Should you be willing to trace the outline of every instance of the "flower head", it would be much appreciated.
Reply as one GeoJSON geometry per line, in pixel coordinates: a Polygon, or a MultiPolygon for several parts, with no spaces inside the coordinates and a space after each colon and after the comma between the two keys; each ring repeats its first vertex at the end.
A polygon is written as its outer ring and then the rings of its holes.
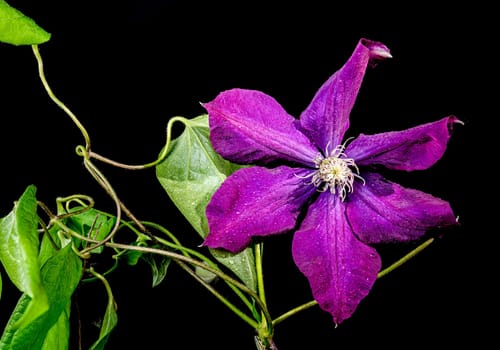
{"type": "Polygon", "coordinates": [[[418,190],[406,188],[388,180],[376,172],[376,168],[382,166],[388,169],[409,171],[429,168],[442,157],[457,118],[452,116],[405,130],[368,135],[362,134],[351,140],[343,140],[349,125],[349,117],[367,68],[371,63],[391,57],[389,49],[383,43],[361,39],[347,62],[323,84],[299,119],[290,116],[276,100],[260,91],[235,89],[222,92],[212,101],[202,105],[208,110],[211,141],[215,150],[225,158],[235,163],[256,165],[238,170],[226,179],[212,197],[206,211],[210,231],[203,245],[239,252],[251,243],[252,237],[294,232],[292,254],[297,267],[308,279],[314,297],[322,309],[330,313],[336,325],[350,317],[362,299],[369,293],[381,268],[381,258],[372,245],[383,242],[400,242],[418,239],[430,229],[456,224],[455,216],[448,202],[418,190]]]}

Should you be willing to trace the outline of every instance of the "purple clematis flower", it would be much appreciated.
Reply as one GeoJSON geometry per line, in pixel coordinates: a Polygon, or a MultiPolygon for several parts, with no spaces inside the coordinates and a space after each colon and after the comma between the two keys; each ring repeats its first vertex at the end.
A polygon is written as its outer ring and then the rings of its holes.
{"type": "Polygon", "coordinates": [[[255,165],[237,171],[227,178],[213,196],[206,210],[210,230],[203,244],[212,248],[221,248],[236,253],[248,246],[253,237],[271,235],[294,231],[292,250],[294,262],[309,281],[313,295],[321,308],[331,314],[335,324],[339,324],[351,316],[363,298],[369,293],[381,268],[381,257],[371,245],[383,242],[400,242],[418,239],[430,229],[457,224],[456,218],[448,202],[417,190],[403,187],[386,179],[376,172],[376,167],[408,171],[427,169],[442,157],[455,123],[461,123],[456,117],[452,116],[405,130],[369,135],[362,134],[350,141],[343,138],[349,126],[349,117],[367,67],[376,61],[391,57],[389,49],[383,43],[361,39],[345,65],[325,82],[298,120],[288,114],[275,99],[259,91],[234,89],[222,92],[212,101],[202,105],[208,110],[211,141],[215,150],[225,158],[235,163],[255,165]]]}

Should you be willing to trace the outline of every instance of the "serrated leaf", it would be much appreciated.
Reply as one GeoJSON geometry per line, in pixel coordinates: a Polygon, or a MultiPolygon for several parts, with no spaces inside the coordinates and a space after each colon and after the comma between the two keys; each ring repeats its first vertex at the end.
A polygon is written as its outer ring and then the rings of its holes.
{"type": "Polygon", "coordinates": [[[50,40],[51,35],[42,28],[32,19],[26,16],[21,12],[8,4],[5,0],[0,0],[0,42],[3,42],[14,45],[26,45],[41,44],[50,40]]]}
{"type": "MultiPolygon", "coordinates": [[[[216,153],[212,147],[209,137],[208,115],[202,115],[193,119],[182,119],[185,128],[181,135],[172,142],[165,160],[156,166],[156,176],[172,201],[196,231],[203,239],[208,233],[208,224],[205,213],[206,207],[215,191],[227,177],[236,170],[242,167],[226,160],[216,153]]],[[[256,286],[256,275],[252,248],[248,248],[238,254],[224,253],[217,250],[210,249],[213,256],[237,275],[246,286],[255,290],[256,286]]]]}
{"type": "Polygon", "coordinates": [[[38,259],[39,245],[40,244],[37,229],[38,223],[36,195],[36,187],[30,184],[15,205],[13,210],[6,216],[0,220],[0,260],[4,267],[7,274],[14,285],[21,291],[27,294],[31,300],[27,310],[23,313],[23,317],[18,320],[20,322],[15,326],[20,327],[31,322],[45,312],[48,308],[48,302],[47,295],[41,280],[40,267],[38,259]]]}

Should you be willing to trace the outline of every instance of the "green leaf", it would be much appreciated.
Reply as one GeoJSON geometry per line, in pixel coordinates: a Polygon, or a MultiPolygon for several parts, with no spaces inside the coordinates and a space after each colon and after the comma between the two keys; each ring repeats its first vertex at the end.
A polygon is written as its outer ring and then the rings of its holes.
{"type": "Polygon", "coordinates": [[[61,313],[59,318],[55,324],[51,327],[43,343],[42,350],[68,350],[69,339],[70,331],[70,313],[71,305],[67,305],[69,306],[61,313]]]}
{"type": "Polygon", "coordinates": [[[240,253],[236,254],[231,253],[227,251],[218,249],[210,249],[213,256],[220,262],[231,270],[238,276],[239,276],[245,285],[255,291],[257,283],[256,278],[255,263],[253,250],[250,246],[240,253]]]}
{"type": "Polygon", "coordinates": [[[47,311],[32,321],[20,327],[15,326],[28,310],[33,300],[25,293],[21,296],[0,340],[0,350],[28,349],[32,350],[64,348],[63,341],[68,348],[67,340],[69,336],[69,310],[73,293],[80,280],[82,272],[82,263],[80,258],[74,253],[70,244],[57,251],[43,266],[41,272],[43,283],[47,292],[50,307],[47,311]],[[60,315],[68,313],[67,317],[60,315]]]}
{"type": "MultiPolygon", "coordinates": [[[[206,207],[215,191],[229,175],[243,166],[234,164],[224,159],[213,150],[209,137],[208,115],[202,115],[190,120],[182,118],[185,128],[183,133],[171,143],[166,159],[156,166],[156,176],[172,201],[202,238],[208,234],[208,224],[205,213],[206,207]]],[[[256,275],[253,252],[250,247],[237,254],[233,254],[212,249],[209,249],[215,258],[235,273],[243,282],[247,286],[255,291],[256,285],[256,275]]]]}
{"type": "Polygon", "coordinates": [[[39,240],[37,229],[38,223],[36,195],[36,190],[35,186],[31,185],[25,191],[17,203],[15,203],[14,208],[8,215],[0,220],[0,260],[4,267],[8,276],[15,286],[30,297],[31,302],[16,326],[21,327],[31,322],[42,314],[48,310],[48,301],[46,292],[41,281],[40,268],[38,260],[39,240]]]}
{"type": "MultiPolygon", "coordinates": [[[[79,234],[83,236],[98,240],[101,240],[107,237],[111,232],[116,222],[116,217],[109,218],[103,213],[93,208],[76,215],[68,216],[64,221],[67,226],[79,234]]],[[[101,253],[105,247],[100,246],[93,250],[94,253],[101,253]]],[[[82,243],[78,240],[75,240],[78,246],[82,243]]],[[[80,207],[73,208],[76,210],[82,209],[80,207]]]]}
{"type": "Polygon", "coordinates": [[[241,167],[225,160],[213,150],[209,138],[208,118],[206,114],[190,120],[183,119],[185,128],[182,134],[172,142],[170,149],[165,160],[157,166],[156,171],[157,178],[173,202],[197,232],[204,238],[208,233],[208,225],[205,214],[205,209],[213,194],[227,176],[241,167]]]}
{"type": "Polygon", "coordinates": [[[71,239],[67,238],[63,238],[61,231],[58,226],[52,226],[49,231],[44,233],[41,242],[39,255],[38,260],[39,260],[39,264],[43,266],[43,264],[57,253],[57,249],[65,246],[70,243],[71,243],[71,239]],[[48,234],[53,238],[49,239],[48,234]],[[56,247],[52,244],[55,243],[56,247]]]}
{"type": "Polygon", "coordinates": [[[118,317],[116,313],[116,303],[109,284],[103,277],[101,280],[104,284],[108,295],[108,301],[105,313],[101,327],[99,337],[97,341],[91,346],[90,350],[104,350],[107,342],[111,333],[116,326],[118,321],[118,317]]]}
{"type": "MultiPolygon", "coordinates": [[[[136,266],[139,261],[145,253],[141,251],[135,250],[128,250],[122,255],[120,255],[120,258],[124,258],[127,264],[131,266],[136,266]]],[[[138,234],[135,242],[130,243],[135,246],[142,247],[148,247],[148,241],[151,241],[150,240],[149,236],[142,234],[138,234]]]]}
{"type": "Polygon", "coordinates": [[[0,350],[11,350],[15,349],[12,346],[13,339],[19,329],[16,325],[22,318],[27,311],[31,301],[31,298],[26,294],[22,294],[15,307],[0,339],[0,350]]]}
{"type": "Polygon", "coordinates": [[[164,256],[151,254],[145,254],[140,257],[147,262],[151,266],[153,280],[152,281],[152,286],[154,287],[160,284],[164,279],[168,270],[171,260],[171,258],[164,256]]]}
{"type": "Polygon", "coordinates": [[[26,45],[41,44],[48,41],[50,39],[51,35],[35,23],[34,20],[26,16],[18,10],[9,5],[6,1],[0,0],[0,42],[16,45],[26,45]]]}
{"type": "Polygon", "coordinates": [[[218,276],[212,272],[205,269],[199,266],[195,266],[195,271],[196,275],[202,279],[205,283],[211,283],[217,280],[218,276]]]}
{"type": "Polygon", "coordinates": [[[108,302],[108,306],[105,313],[103,323],[101,327],[100,337],[93,345],[89,350],[104,350],[107,342],[111,333],[116,326],[118,319],[114,305],[108,302]]]}
{"type": "Polygon", "coordinates": [[[128,250],[124,255],[125,260],[128,265],[133,266],[137,265],[137,264],[142,256],[143,254],[143,252],[131,250],[128,250]]]}

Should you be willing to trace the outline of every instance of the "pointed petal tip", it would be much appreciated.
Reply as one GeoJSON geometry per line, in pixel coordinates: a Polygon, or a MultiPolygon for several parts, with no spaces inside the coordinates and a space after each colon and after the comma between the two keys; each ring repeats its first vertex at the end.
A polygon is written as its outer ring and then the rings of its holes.
{"type": "Polygon", "coordinates": [[[463,125],[465,125],[465,123],[461,120],[456,117],[457,116],[451,115],[450,117],[452,121],[452,123],[463,125]]]}
{"type": "Polygon", "coordinates": [[[390,52],[390,51],[386,45],[380,42],[371,40],[364,38],[362,40],[361,38],[361,43],[370,50],[370,56],[371,58],[380,59],[384,59],[391,58],[393,57],[390,52]]]}
{"type": "Polygon", "coordinates": [[[372,50],[371,49],[371,53],[380,58],[390,58],[394,57],[390,54],[390,52],[385,49],[381,48],[376,48],[372,50]]]}
{"type": "Polygon", "coordinates": [[[464,125],[466,124],[461,120],[459,119],[454,115],[451,115],[447,117],[448,120],[447,125],[449,133],[451,134],[455,125],[455,124],[464,125]]]}

